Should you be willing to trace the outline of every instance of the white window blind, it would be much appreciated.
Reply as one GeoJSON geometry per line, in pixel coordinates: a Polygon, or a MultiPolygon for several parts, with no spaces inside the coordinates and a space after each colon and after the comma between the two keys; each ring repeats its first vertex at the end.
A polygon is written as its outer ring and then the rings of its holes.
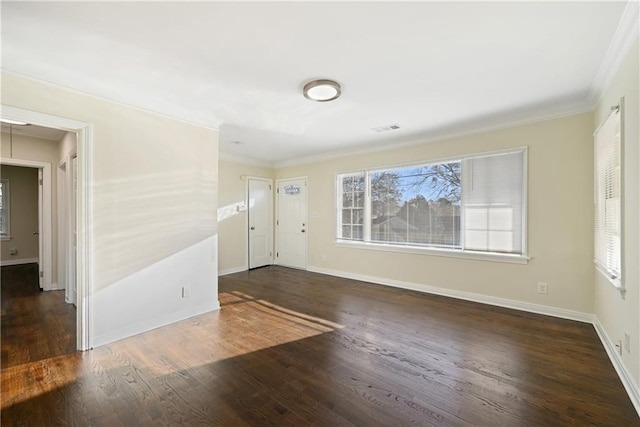
{"type": "Polygon", "coordinates": [[[616,286],[620,286],[621,270],[621,195],[620,183],[621,179],[620,166],[621,162],[620,143],[620,110],[616,108],[594,134],[595,164],[595,213],[594,236],[594,260],[597,266],[616,286]]]}
{"type": "Polygon", "coordinates": [[[510,253],[523,253],[523,203],[524,181],[524,152],[513,153],[466,159],[463,164],[463,196],[462,200],[464,224],[464,237],[463,248],[470,250],[510,253]]]}

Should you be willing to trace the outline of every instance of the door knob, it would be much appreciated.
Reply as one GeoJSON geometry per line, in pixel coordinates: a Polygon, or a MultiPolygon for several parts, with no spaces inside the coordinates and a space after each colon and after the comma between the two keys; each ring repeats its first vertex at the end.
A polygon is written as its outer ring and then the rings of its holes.
{"type": "Polygon", "coordinates": [[[302,229],[301,232],[304,233],[305,233],[305,229],[302,229]]]}
{"type": "Polygon", "coordinates": [[[34,235],[39,235],[39,232],[38,231],[34,231],[33,234],[34,235]]]}
{"type": "Polygon", "coordinates": [[[249,228],[251,229],[249,230],[255,230],[255,227],[253,226],[249,228]]]}

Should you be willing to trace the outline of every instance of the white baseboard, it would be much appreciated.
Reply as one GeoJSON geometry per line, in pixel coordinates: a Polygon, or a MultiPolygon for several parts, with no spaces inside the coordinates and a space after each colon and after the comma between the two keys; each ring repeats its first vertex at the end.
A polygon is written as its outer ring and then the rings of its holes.
{"type": "Polygon", "coordinates": [[[439,287],[395,280],[339,271],[312,266],[308,266],[307,270],[313,272],[362,281],[399,288],[406,289],[464,300],[529,312],[588,323],[593,323],[593,315],[591,314],[547,306],[479,294],[439,287]]]}
{"type": "Polygon", "coordinates": [[[221,270],[218,271],[218,276],[223,276],[240,272],[247,271],[247,267],[245,266],[241,266],[237,267],[234,267],[221,270]]]}
{"type": "Polygon", "coordinates": [[[134,325],[130,325],[122,329],[98,336],[94,337],[93,344],[96,347],[114,342],[123,339],[180,321],[211,311],[215,311],[220,309],[220,305],[217,298],[213,304],[207,303],[178,312],[171,313],[169,315],[139,323],[134,325]]]}
{"type": "Polygon", "coordinates": [[[9,266],[27,264],[36,263],[40,262],[38,258],[28,258],[24,259],[16,259],[4,260],[0,261],[0,266],[9,266]]]}
{"type": "Polygon", "coordinates": [[[640,415],[640,389],[625,366],[613,342],[609,337],[600,321],[598,317],[594,315],[593,325],[623,385],[638,414],[640,415]]]}
{"type": "Polygon", "coordinates": [[[52,283],[48,289],[45,290],[50,291],[54,291],[63,290],[65,289],[64,286],[61,286],[57,283],[52,283]]]}

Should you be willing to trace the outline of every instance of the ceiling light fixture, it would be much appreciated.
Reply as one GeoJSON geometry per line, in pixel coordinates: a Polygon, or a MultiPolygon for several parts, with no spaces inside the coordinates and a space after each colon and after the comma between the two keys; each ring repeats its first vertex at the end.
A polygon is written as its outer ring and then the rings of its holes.
{"type": "Polygon", "coordinates": [[[322,79],[320,80],[316,80],[309,82],[304,86],[303,91],[305,98],[318,102],[325,102],[337,99],[341,94],[341,88],[340,84],[332,80],[322,79]]]}
{"type": "Polygon", "coordinates": [[[8,119],[0,118],[0,122],[11,125],[15,125],[24,126],[28,125],[28,123],[19,121],[12,120],[8,119]]]}

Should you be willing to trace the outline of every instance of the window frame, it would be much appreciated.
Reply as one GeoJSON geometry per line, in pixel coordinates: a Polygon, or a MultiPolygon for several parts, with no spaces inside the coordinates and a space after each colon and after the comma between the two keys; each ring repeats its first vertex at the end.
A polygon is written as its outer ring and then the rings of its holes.
{"type": "Polygon", "coordinates": [[[363,249],[397,253],[405,253],[491,261],[520,264],[527,264],[530,258],[528,254],[528,240],[527,236],[528,226],[528,146],[519,146],[511,148],[480,152],[448,157],[429,159],[417,162],[406,162],[339,172],[335,173],[334,215],[335,227],[334,246],[339,247],[363,249]],[[464,249],[464,232],[462,232],[463,216],[464,191],[461,192],[461,206],[460,211],[461,233],[460,237],[462,249],[431,246],[423,246],[371,241],[371,197],[370,174],[404,168],[421,167],[465,160],[506,154],[522,154],[522,220],[521,225],[522,253],[518,254],[464,249]],[[337,211],[342,208],[341,178],[350,175],[356,175],[364,173],[365,181],[365,211],[363,240],[345,239],[338,237],[341,229],[340,218],[337,211]]]}
{"type": "Polygon", "coordinates": [[[5,241],[11,239],[10,216],[10,184],[9,179],[0,179],[0,183],[3,187],[2,192],[2,208],[0,211],[0,215],[6,220],[2,222],[4,226],[0,230],[0,241],[5,241]]]}
{"type": "Polygon", "coordinates": [[[620,105],[614,107],[593,134],[594,138],[594,256],[593,260],[596,270],[617,289],[623,293],[625,292],[624,277],[624,181],[624,116],[623,111],[624,99],[620,99],[620,105]],[[612,178],[617,181],[618,193],[617,226],[618,233],[617,248],[617,254],[608,253],[607,257],[617,256],[619,260],[619,271],[615,271],[599,262],[597,241],[605,237],[598,234],[607,232],[601,228],[606,223],[607,217],[599,218],[598,211],[604,210],[607,200],[606,194],[599,194],[600,187],[599,183],[600,179],[606,180],[606,177],[600,177],[599,153],[597,138],[601,130],[612,118],[618,120],[617,125],[618,134],[615,142],[617,154],[617,176],[612,178]]]}

